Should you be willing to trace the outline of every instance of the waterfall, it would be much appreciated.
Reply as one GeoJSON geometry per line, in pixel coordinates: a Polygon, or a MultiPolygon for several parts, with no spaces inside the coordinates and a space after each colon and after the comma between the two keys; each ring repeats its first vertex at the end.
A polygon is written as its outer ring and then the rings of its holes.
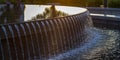
{"type": "MultiPolygon", "coordinates": [[[[1,55],[0,59],[5,60],[39,60],[46,60],[52,57],[55,57],[65,53],[76,48],[78,48],[88,41],[88,36],[91,35],[87,33],[87,28],[90,29],[88,28],[92,26],[90,26],[92,21],[91,21],[89,16],[87,15],[89,14],[86,9],[82,9],[85,11],[75,15],[72,15],[64,17],[57,18],[57,17],[53,19],[47,19],[36,21],[31,21],[25,22],[15,23],[0,25],[0,33],[1,31],[0,40],[0,49],[1,55]]],[[[68,57],[67,55],[64,57],[68,57]]]]}

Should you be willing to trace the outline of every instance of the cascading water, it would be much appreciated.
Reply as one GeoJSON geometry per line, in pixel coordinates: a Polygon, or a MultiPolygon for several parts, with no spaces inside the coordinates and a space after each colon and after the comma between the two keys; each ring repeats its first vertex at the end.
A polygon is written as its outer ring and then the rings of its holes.
{"type": "Polygon", "coordinates": [[[5,34],[6,39],[7,43],[6,41],[7,45],[7,47],[9,56],[9,60],[12,60],[11,53],[10,44],[8,40],[7,32],[4,26],[2,28],[5,34]]]}
{"type": "Polygon", "coordinates": [[[25,58],[24,54],[24,50],[22,41],[20,33],[20,31],[17,25],[14,25],[17,31],[18,36],[20,44],[21,54],[23,60],[24,60],[24,56],[25,58]]]}
{"type": "Polygon", "coordinates": [[[94,27],[91,19],[89,15],[89,13],[86,9],[82,8],[75,7],[75,9],[73,9],[74,7],[59,6],[55,8],[57,8],[61,10],[64,10],[61,8],[67,8],[68,10],[72,10],[70,11],[65,11],[72,14],[69,14],[70,16],[61,17],[52,19],[47,19],[35,21],[24,22],[20,23],[2,24],[0,26],[0,33],[1,31],[0,38],[0,59],[3,60],[81,60],[98,59],[96,58],[100,59],[99,53],[107,51],[115,47],[116,39],[118,39],[119,35],[119,32],[114,30],[108,30],[98,29],[94,27]],[[73,14],[71,11],[76,11],[73,14]]]}
{"type": "Polygon", "coordinates": [[[26,43],[28,56],[28,60],[30,60],[30,55],[29,46],[27,42],[28,40],[26,36],[27,36],[26,33],[25,29],[23,25],[24,24],[20,24],[20,25],[22,28],[23,32],[25,36],[26,43]]]}
{"type": "Polygon", "coordinates": [[[15,38],[14,33],[11,26],[10,25],[8,26],[12,35],[13,41],[14,46],[16,55],[16,60],[18,60],[17,47],[16,49],[15,38]]]}
{"type": "Polygon", "coordinates": [[[31,57],[36,56],[35,53],[35,49],[34,44],[36,43],[33,43],[33,39],[30,27],[27,22],[26,25],[30,34],[30,36],[32,48],[33,52],[32,50],[33,54],[34,55],[30,55],[33,56],[31,57]]]}
{"type": "Polygon", "coordinates": [[[0,39],[0,44],[1,54],[2,60],[4,60],[4,52],[1,40],[1,37],[0,39]]]}

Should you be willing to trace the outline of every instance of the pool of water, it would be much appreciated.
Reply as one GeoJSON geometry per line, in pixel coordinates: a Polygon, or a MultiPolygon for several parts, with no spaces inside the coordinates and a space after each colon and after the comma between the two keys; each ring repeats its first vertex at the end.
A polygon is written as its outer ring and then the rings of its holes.
{"type": "Polygon", "coordinates": [[[59,55],[55,57],[53,57],[47,60],[108,60],[112,59],[113,60],[117,60],[117,59],[119,60],[120,56],[119,47],[119,42],[118,42],[120,39],[119,40],[120,36],[120,32],[116,30],[106,30],[94,28],[91,29],[90,30],[89,28],[88,33],[90,33],[90,35],[88,39],[90,40],[84,44],[83,45],[82,47],[77,48],[73,50],[71,50],[65,53],[59,55]]]}

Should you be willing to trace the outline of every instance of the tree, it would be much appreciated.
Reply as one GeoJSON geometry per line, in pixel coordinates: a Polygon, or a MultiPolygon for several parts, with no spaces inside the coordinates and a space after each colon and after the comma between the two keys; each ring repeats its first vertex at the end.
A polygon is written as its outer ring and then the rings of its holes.
{"type": "Polygon", "coordinates": [[[54,6],[49,7],[51,8],[45,8],[45,11],[41,14],[39,14],[32,18],[32,20],[47,19],[50,18],[61,17],[69,15],[68,14],[61,11],[57,11],[54,6]],[[51,12],[53,11],[56,12],[56,13],[51,12]],[[53,10],[53,9],[54,9],[55,10],[53,10]]]}

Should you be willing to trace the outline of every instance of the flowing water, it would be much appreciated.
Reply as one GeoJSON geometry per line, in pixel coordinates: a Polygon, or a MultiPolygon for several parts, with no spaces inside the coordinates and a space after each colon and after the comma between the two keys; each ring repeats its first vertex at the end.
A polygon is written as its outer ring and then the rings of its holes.
{"type": "Polygon", "coordinates": [[[36,56],[35,53],[35,49],[34,44],[36,43],[33,43],[33,39],[30,27],[28,23],[26,23],[26,25],[30,34],[31,42],[32,48],[33,52],[32,50],[34,56],[36,56]]]}
{"type": "MultiPolygon", "coordinates": [[[[4,31],[7,42],[7,47],[9,55],[9,59],[12,60],[11,53],[10,44],[8,39],[7,32],[5,28],[6,27],[2,27],[3,31],[4,31]]],[[[2,49],[2,51],[3,51],[3,50],[2,49]]]]}
{"type": "MultiPolygon", "coordinates": [[[[119,40],[120,37],[118,36],[120,36],[119,31],[115,30],[106,30],[94,28],[93,28],[88,30],[89,36],[89,41],[85,43],[82,47],[77,47],[79,48],[74,49],[62,54],[60,54],[54,57],[49,58],[48,60],[108,60],[112,59],[110,58],[111,56],[106,55],[109,54],[111,51],[111,53],[116,49],[119,47],[116,47],[119,43],[116,41],[119,40]]],[[[120,57],[118,54],[116,57],[120,57]]],[[[115,59],[114,57],[113,59],[115,59]]]]}
{"type": "MultiPolygon", "coordinates": [[[[120,32],[117,30],[101,29],[93,27],[93,25],[92,21],[89,16],[87,17],[81,14],[81,16],[74,16],[61,18],[57,19],[40,21],[30,22],[23,23],[19,24],[9,24],[4,26],[0,25],[0,28],[2,28],[4,37],[2,41],[1,36],[0,38],[0,46],[1,56],[2,60],[14,60],[14,59],[14,55],[16,59],[15,60],[20,60],[18,59],[25,60],[32,60],[30,59],[37,60],[108,60],[113,59],[118,60],[120,57],[119,51],[120,36],[120,32]],[[11,54],[14,52],[12,51],[13,49],[15,54],[11,54]],[[12,46],[11,44],[11,40],[13,44],[12,46]],[[10,35],[12,36],[7,36],[10,35]],[[4,50],[5,49],[7,50],[4,50]],[[45,58],[46,57],[48,58],[45,58]]],[[[27,7],[25,12],[25,16],[30,15],[32,16],[25,17],[25,21],[29,20],[30,19],[34,16],[41,12],[38,10],[44,10],[45,8],[45,6],[44,6],[40,6],[44,8],[39,8],[39,5],[34,5],[32,8],[33,10],[37,10],[35,12],[31,12],[30,10],[31,8],[29,7],[27,7]],[[36,8],[38,9],[33,9],[36,8]],[[27,11],[28,10],[30,11],[27,11]],[[31,14],[28,14],[29,13],[31,14]]],[[[77,13],[86,11],[86,9],[78,8],[77,6],[74,10],[72,7],[67,10],[61,9],[63,8],[67,8],[64,6],[57,6],[59,7],[55,7],[59,10],[64,10],[64,12],[67,12],[71,14],[68,15],[72,15],[77,14],[77,13]],[[74,12],[71,13],[70,12],[73,11],[69,9],[73,9],[74,12]]],[[[31,5],[25,5],[28,6],[33,6],[31,5]]],[[[48,6],[46,6],[46,7],[50,7],[48,6]]]]}
{"type": "Polygon", "coordinates": [[[18,60],[18,56],[17,51],[18,53],[17,48],[15,43],[15,39],[14,36],[15,38],[14,33],[11,26],[10,25],[8,26],[12,35],[14,47],[15,47],[16,59],[17,60],[18,60]]]}
{"type": "Polygon", "coordinates": [[[24,60],[24,56],[25,58],[24,53],[23,45],[20,33],[20,31],[17,25],[14,25],[17,31],[17,32],[19,39],[20,43],[20,47],[22,55],[23,60],[24,60]]]}
{"type": "Polygon", "coordinates": [[[25,36],[26,43],[28,55],[28,60],[30,60],[30,55],[29,46],[27,42],[28,40],[26,36],[27,36],[26,33],[25,29],[23,25],[24,24],[19,25],[22,27],[23,32],[25,36]]]}

